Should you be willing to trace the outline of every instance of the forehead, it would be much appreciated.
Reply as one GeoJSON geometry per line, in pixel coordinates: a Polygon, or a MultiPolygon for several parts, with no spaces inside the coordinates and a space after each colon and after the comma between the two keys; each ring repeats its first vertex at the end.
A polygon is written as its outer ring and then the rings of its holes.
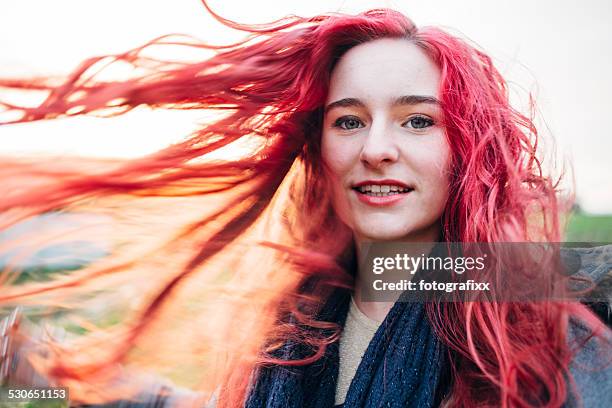
{"type": "Polygon", "coordinates": [[[399,96],[408,95],[421,95],[438,97],[438,92],[440,80],[440,70],[423,50],[408,40],[404,39],[380,39],[355,46],[342,56],[331,75],[328,102],[344,98],[357,98],[374,103],[379,102],[387,102],[399,96]]]}

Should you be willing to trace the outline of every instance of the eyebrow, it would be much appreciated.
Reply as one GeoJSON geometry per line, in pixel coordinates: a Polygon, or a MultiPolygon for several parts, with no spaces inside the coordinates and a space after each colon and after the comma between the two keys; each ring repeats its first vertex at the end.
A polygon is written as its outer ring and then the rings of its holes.
{"type": "MultiPolygon", "coordinates": [[[[436,98],[432,96],[418,95],[406,95],[396,98],[391,105],[395,106],[402,105],[406,105],[429,104],[440,105],[440,101],[436,98]]],[[[327,113],[331,110],[338,107],[365,107],[365,104],[360,100],[356,98],[344,98],[339,100],[332,102],[326,106],[324,112],[327,113]]]]}

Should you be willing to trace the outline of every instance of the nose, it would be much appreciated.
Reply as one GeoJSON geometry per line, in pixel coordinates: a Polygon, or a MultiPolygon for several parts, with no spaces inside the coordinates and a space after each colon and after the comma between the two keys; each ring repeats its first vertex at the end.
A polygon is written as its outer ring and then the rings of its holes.
{"type": "Polygon", "coordinates": [[[389,164],[397,161],[399,157],[399,151],[391,134],[384,123],[380,122],[378,123],[372,123],[370,130],[365,139],[360,155],[361,162],[368,167],[377,169],[389,164]]]}

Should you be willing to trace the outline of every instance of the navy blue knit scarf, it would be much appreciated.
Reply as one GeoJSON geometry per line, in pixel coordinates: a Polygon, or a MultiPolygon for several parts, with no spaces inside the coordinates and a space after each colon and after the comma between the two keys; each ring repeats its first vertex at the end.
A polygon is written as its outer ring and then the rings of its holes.
{"type": "MultiPolygon", "coordinates": [[[[351,383],[343,406],[347,408],[360,407],[431,407],[438,406],[446,356],[446,350],[434,333],[422,303],[396,302],[378,329],[370,343],[351,383]]],[[[334,406],[339,360],[339,348],[337,342],[327,347],[324,357],[312,364],[297,367],[277,366],[262,367],[246,404],[246,408],[330,408],[334,406]]],[[[320,320],[332,321],[344,326],[350,302],[350,291],[343,289],[337,289],[319,313],[320,320]]],[[[275,355],[289,361],[302,358],[312,353],[305,346],[288,342],[275,355]]]]}

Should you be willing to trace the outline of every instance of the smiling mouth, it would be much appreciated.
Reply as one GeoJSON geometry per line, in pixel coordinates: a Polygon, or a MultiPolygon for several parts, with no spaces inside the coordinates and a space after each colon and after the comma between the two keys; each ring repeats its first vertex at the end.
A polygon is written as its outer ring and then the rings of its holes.
{"type": "Polygon", "coordinates": [[[353,187],[353,189],[360,194],[373,197],[384,197],[396,195],[406,194],[414,190],[413,188],[395,185],[362,185],[360,186],[353,187]]]}

